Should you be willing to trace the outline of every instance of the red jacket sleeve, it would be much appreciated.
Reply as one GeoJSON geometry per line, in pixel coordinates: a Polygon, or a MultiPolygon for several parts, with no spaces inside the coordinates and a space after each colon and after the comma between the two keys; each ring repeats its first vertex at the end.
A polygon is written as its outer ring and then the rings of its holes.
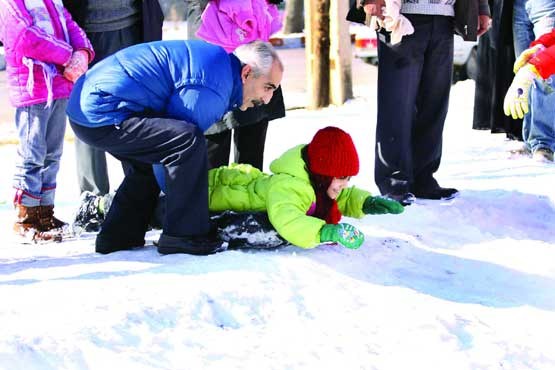
{"type": "Polygon", "coordinates": [[[531,47],[535,45],[540,44],[546,47],[549,47],[555,44],[555,29],[554,29],[549,33],[547,33],[541,36],[536,40],[531,43],[530,46],[531,47]]]}
{"type": "Polygon", "coordinates": [[[534,65],[543,79],[545,79],[554,74],[555,74],[555,45],[550,47],[536,54],[529,62],[530,64],[534,65]]]}

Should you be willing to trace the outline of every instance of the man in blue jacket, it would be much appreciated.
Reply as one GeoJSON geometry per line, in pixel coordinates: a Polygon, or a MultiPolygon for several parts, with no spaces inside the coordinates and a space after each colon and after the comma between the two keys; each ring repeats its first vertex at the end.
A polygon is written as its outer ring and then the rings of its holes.
{"type": "Polygon", "coordinates": [[[209,224],[206,144],[202,132],[235,107],[244,110],[250,107],[268,103],[281,81],[284,66],[269,43],[256,42],[241,46],[232,54],[227,54],[223,48],[200,41],[160,41],[133,46],[122,50],[98,63],[76,82],[68,103],[67,113],[74,132],[85,143],[106,151],[122,161],[127,170],[96,240],[96,252],[105,253],[130,249],[144,245],[144,237],[160,190],[153,174],[152,164],[162,164],[165,172],[166,211],[163,223],[163,231],[158,243],[158,251],[163,254],[184,253],[203,255],[223,251],[223,244],[209,224]]]}

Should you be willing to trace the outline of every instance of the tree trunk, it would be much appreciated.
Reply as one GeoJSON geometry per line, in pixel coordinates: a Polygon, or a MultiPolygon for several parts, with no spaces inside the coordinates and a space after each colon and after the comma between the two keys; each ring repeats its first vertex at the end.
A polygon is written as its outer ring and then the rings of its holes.
{"type": "Polygon", "coordinates": [[[283,30],[283,34],[299,33],[303,31],[305,25],[304,22],[303,9],[304,11],[304,0],[287,0],[285,6],[285,16],[283,30]]]}
{"type": "Polygon", "coordinates": [[[341,105],[347,100],[353,98],[352,77],[352,49],[349,31],[349,23],[345,20],[348,10],[349,4],[343,0],[331,0],[330,11],[330,74],[330,83],[331,103],[337,105],[341,105]]]}
{"type": "Polygon", "coordinates": [[[310,100],[308,109],[316,109],[328,106],[330,102],[330,38],[329,29],[330,21],[329,16],[330,0],[305,0],[305,6],[307,17],[305,18],[306,24],[305,28],[306,42],[305,48],[306,52],[308,84],[308,92],[310,100]]]}

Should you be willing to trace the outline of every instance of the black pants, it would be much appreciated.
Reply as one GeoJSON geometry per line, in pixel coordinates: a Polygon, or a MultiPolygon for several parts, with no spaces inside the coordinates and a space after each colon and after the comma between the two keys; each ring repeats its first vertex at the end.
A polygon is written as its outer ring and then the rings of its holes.
{"type": "MultiPolygon", "coordinates": [[[[266,105],[250,108],[245,111],[235,110],[233,113],[234,119],[241,125],[233,130],[233,140],[235,148],[234,153],[234,162],[239,163],[246,163],[263,171],[263,156],[268,125],[269,121],[280,118],[285,117],[285,109],[281,86],[274,92],[271,101],[266,105]]],[[[208,154],[209,167],[214,168],[229,164],[232,132],[229,130],[216,134],[206,135],[208,154]]]]}
{"type": "Polygon", "coordinates": [[[123,162],[127,164],[129,169],[114,198],[99,235],[121,241],[139,241],[143,239],[151,216],[154,211],[160,190],[153,173],[152,164],[163,163],[165,171],[166,193],[167,204],[163,224],[163,232],[167,235],[177,237],[204,234],[209,231],[207,159],[205,140],[202,133],[195,125],[183,121],[159,118],[132,118],[122,122],[119,126],[108,126],[89,128],[70,122],[76,135],[89,145],[107,151],[123,162]]]}
{"type": "Polygon", "coordinates": [[[442,150],[442,133],[448,108],[453,65],[453,18],[444,16],[411,15],[407,15],[415,29],[414,34],[403,37],[401,43],[394,45],[388,44],[381,38],[378,47],[379,62],[378,71],[378,115],[376,133],[375,162],[375,181],[382,194],[393,193],[397,194],[437,186],[433,175],[439,168],[442,150]]]}
{"type": "MultiPolygon", "coordinates": [[[[233,131],[233,139],[235,148],[234,153],[234,161],[237,163],[244,163],[249,164],[261,170],[263,169],[263,156],[268,125],[268,121],[265,120],[251,125],[235,128],[233,131]]],[[[215,168],[220,166],[229,164],[231,144],[232,131],[228,130],[221,133],[206,136],[209,164],[209,168],[215,168]]]]}

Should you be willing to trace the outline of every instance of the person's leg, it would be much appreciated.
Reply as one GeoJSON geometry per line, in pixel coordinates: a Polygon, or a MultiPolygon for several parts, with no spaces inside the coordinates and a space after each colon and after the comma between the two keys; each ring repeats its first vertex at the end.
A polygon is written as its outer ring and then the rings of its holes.
{"type": "Polygon", "coordinates": [[[76,137],[75,140],[75,146],[78,182],[80,191],[82,193],[86,191],[98,195],[103,195],[108,193],[110,189],[107,166],[106,156],[104,151],[90,146],[76,137]]]}
{"type": "Polygon", "coordinates": [[[46,121],[49,115],[49,109],[45,109],[45,103],[16,108],[16,127],[19,139],[13,181],[13,185],[16,190],[14,198],[14,206],[16,210],[16,217],[13,227],[14,232],[18,235],[36,241],[41,239],[40,234],[41,229],[40,218],[40,204],[42,189],[42,171],[46,154],[46,121]]]}
{"type": "MultiPolygon", "coordinates": [[[[527,10],[527,6],[530,2],[530,0],[514,0],[513,9],[513,36],[515,55],[517,58],[522,52],[528,48],[530,44],[535,38],[533,25],[527,10]]],[[[525,115],[523,122],[522,133],[524,145],[526,146],[528,150],[530,149],[528,141],[529,137],[530,127],[531,124],[529,115],[525,115]]]]}
{"type": "Polygon", "coordinates": [[[378,52],[380,61],[378,68],[378,113],[376,131],[375,160],[375,182],[382,194],[392,196],[405,196],[410,190],[410,186],[413,180],[412,135],[416,99],[421,77],[422,68],[427,41],[431,28],[431,23],[426,16],[415,16],[411,21],[415,29],[414,34],[403,37],[402,43],[393,46],[382,41],[383,35],[379,34],[378,52]]]}
{"type": "Polygon", "coordinates": [[[167,203],[162,235],[159,242],[159,249],[167,246],[171,251],[163,251],[169,253],[180,252],[198,254],[206,254],[218,251],[221,246],[221,241],[203,237],[211,231],[208,216],[208,188],[206,147],[203,135],[196,126],[183,121],[158,118],[132,118],[121,123],[118,128],[111,126],[88,128],[72,123],[73,131],[89,144],[111,152],[116,158],[131,162],[135,171],[125,177],[124,182],[117,191],[97,241],[97,248],[100,248],[99,242],[104,243],[103,249],[126,249],[141,241],[137,237],[144,237],[144,232],[155,205],[154,201],[158,196],[159,190],[151,166],[140,166],[160,163],[164,166],[167,203]],[[126,237],[127,244],[120,242],[110,243],[107,237],[123,227],[137,231],[131,236],[126,237]],[[143,210],[144,215],[139,217],[132,213],[143,210]],[[134,222],[132,227],[126,219],[134,222]],[[139,205],[142,200],[146,205],[139,205]]]}
{"type": "Polygon", "coordinates": [[[144,238],[151,215],[154,211],[159,190],[158,186],[152,173],[152,165],[133,161],[127,161],[129,171],[116,192],[111,206],[102,225],[96,241],[96,252],[101,253],[110,253],[116,251],[144,245],[144,238]]]}
{"type": "Polygon", "coordinates": [[[198,39],[196,33],[200,27],[201,23],[201,16],[208,3],[208,0],[185,0],[187,7],[187,39],[192,40],[198,39]]]}
{"type": "Polygon", "coordinates": [[[13,185],[17,192],[15,203],[30,207],[40,206],[42,191],[42,174],[47,151],[46,138],[46,123],[50,114],[51,108],[45,108],[45,104],[30,105],[32,106],[21,107],[16,109],[16,128],[18,133],[19,143],[17,150],[16,164],[16,168],[13,180],[13,185]]]}
{"type": "Polygon", "coordinates": [[[543,81],[538,79],[534,83],[533,87],[530,91],[530,101],[533,102],[533,106],[528,115],[532,124],[530,127],[528,142],[535,159],[540,160],[552,160],[553,154],[555,150],[555,93],[552,93],[552,87],[543,81]]]}
{"type": "MultiPolygon", "coordinates": [[[[77,173],[78,181],[81,193],[87,191],[97,195],[104,195],[110,192],[109,177],[105,152],[96,148],[91,147],[76,137],[75,142],[77,173]]],[[[91,32],[87,34],[95,51],[95,58],[89,68],[106,57],[126,47],[140,43],[142,39],[142,29],[140,23],[120,30],[103,32],[91,32]]]]}
{"type": "MultiPolygon", "coordinates": [[[[527,117],[530,123],[529,126],[527,140],[528,145],[533,154],[535,159],[544,160],[544,155],[536,156],[535,153],[540,149],[548,151],[548,157],[551,158],[555,140],[554,128],[555,124],[555,94],[547,92],[547,88],[542,81],[537,80],[531,90],[530,97],[530,111],[527,117]]],[[[527,9],[529,17],[533,25],[534,34],[536,38],[551,31],[555,26],[555,2],[551,0],[529,0],[527,9]]]]}
{"type": "Polygon", "coordinates": [[[235,154],[234,158],[236,163],[244,163],[249,164],[262,171],[263,169],[263,164],[265,143],[268,125],[268,121],[265,120],[254,124],[240,127],[234,129],[234,134],[235,154]]]}
{"type": "Polygon", "coordinates": [[[231,145],[231,130],[227,130],[220,133],[209,135],[205,135],[208,159],[209,169],[215,168],[229,164],[230,151],[231,145]]]}
{"type": "Polygon", "coordinates": [[[449,103],[449,97],[453,64],[453,26],[452,21],[449,17],[439,16],[433,16],[434,25],[433,31],[430,35],[430,41],[425,56],[420,86],[416,103],[416,116],[412,134],[413,138],[413,155],[414,177],[413,192],[417,197],[431,190],[438,188],[438,184],[433,175],[438,169],[440,164],[442,151],[442,134],[449,103]]]}
{"type": "Polygon", "coordinates": [[[65,112],[67,105],[67,99],[57,99],[52,103],[51,112],[47,122],[45,122],[46,128],[45,142],[46,144],[46,154],[42,174],[42,183],[41,206],[40,210],[41,216],[41,223],[43,230],[50,230],[60,228],[68,224],[54,217],[54,208],[55,192],[57,184],[56,180],[60,165],[60,162],[63,150],[64,138],[66,126],[66,116],[65,112]]]}

